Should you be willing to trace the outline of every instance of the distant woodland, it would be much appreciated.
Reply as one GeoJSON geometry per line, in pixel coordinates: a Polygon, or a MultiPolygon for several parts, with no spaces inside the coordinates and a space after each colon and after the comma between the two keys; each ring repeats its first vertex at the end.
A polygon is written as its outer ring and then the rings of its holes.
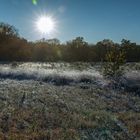
{"type": "Polygon", "coordinates": [[[63,44],[57,39],[48,39],[50,40],[44,39],[44,38],[35,42],[30,42],[25,39],[20,37],[16,28],[15,27],[5,23],[0,23],[0,61],[28,61],[37,62],[35,61],[46,62],[50,61],[53,62],[61,61],[72,62],[76,61],[91,62],[98,62],[105,61],[105,55],[114,48],[117,50],[121,50],[125,51],[126,57],[126,61],[129,62],[136,62],[140,61],[140,45],[134,43],[129,40],[123,39],[122,40],[120,44],[116,43],[115,44],[112,40],[106,39],[95,44],[89,44],[89,43],[85,41],[83,37],[78,37],[74,39],[63,44]]]}

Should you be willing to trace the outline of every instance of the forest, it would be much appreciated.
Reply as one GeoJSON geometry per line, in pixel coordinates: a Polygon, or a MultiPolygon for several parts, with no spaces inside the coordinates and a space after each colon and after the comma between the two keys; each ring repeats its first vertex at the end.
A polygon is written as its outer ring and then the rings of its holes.
{"type": "Polygon", "coordinates": [[[78,61],[85,62],[101,62],[106,61],[105,57],[107,52],[115,48],[118,50],[123,50],[125,53],[127,63],[128,62],[139,62],[140,60],[140,45],[137,44],[126,39],[122,39],[121,43],[115,43],[111,40],[109,39],[105,39],[96,43],[97,44],[89,44],[89,43],[85,41],[83,37],[76,37],[75,39],[65,42],[67,43],[62,43],[57,39],[56,38],[52,39],[46,39],[44,38],[34,42],[28,41],[24,38],[20,37],[20,36],[17,29],[13,26],[6,23],[0,23],[0,61],[7,61],[12,62],[10,61],[39,62],[55,62],[59,61],[72,62],[78,61]]]}

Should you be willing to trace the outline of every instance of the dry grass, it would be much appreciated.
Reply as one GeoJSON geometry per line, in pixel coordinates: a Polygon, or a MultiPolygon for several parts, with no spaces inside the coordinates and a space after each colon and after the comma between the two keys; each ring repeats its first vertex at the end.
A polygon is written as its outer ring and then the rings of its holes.
{"type": "Polygon", "coordinates": [[[74,83],[70,85],[60,85],[58,86],[40,81],[24,80],[19,81],[17,80],[0,79],[0,84],[0,140],[102,140],[100,139],[107,140],[129,140],[140,139],[140,96],[121,90],[114,90],[104,86],[101,86],[95,83],[74,83]]]}

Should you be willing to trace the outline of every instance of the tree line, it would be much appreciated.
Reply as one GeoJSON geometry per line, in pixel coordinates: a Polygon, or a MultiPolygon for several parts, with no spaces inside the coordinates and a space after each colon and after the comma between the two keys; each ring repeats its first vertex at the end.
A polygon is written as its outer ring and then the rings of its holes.
{"type": "Polygon", "coordinates": [[[140,45],[137,44],[130,41],[131,40],[122,39],[121,43],[115,43],[111,40],[107,39],[105,39],[95,44],[89,44],[89,43],[85,41],[83,37],[77,37],[74,39],[63,44],[57,39],[44,39],[44,38],[34,42],[30,42],[25,39],[20,37],[17,30],[14,26],[4,23],[0,23],[0,61],[30,61],[37,62],[35,61],[45,62],[49,61],[54,62],[61,61],[72,62],[76,61],[91,62],[97,62],[106,61],[105,57],[108,52],[115,48],[118,50],[123,50],[125,53],[127,62],[136,62],[140,61],[140,45]]]}

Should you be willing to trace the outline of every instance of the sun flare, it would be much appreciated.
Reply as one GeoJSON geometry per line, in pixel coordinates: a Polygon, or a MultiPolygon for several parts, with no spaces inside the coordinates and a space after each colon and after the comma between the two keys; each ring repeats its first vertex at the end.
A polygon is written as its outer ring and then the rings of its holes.
{"type": "Polygon", "coordinates": [[[55,29],[55,22],[52,17],[46,16],[41,16],[41,18],[40,16],[36,22],[36,24],[37,30],[43,34],[51,34],[55,29]]]}

